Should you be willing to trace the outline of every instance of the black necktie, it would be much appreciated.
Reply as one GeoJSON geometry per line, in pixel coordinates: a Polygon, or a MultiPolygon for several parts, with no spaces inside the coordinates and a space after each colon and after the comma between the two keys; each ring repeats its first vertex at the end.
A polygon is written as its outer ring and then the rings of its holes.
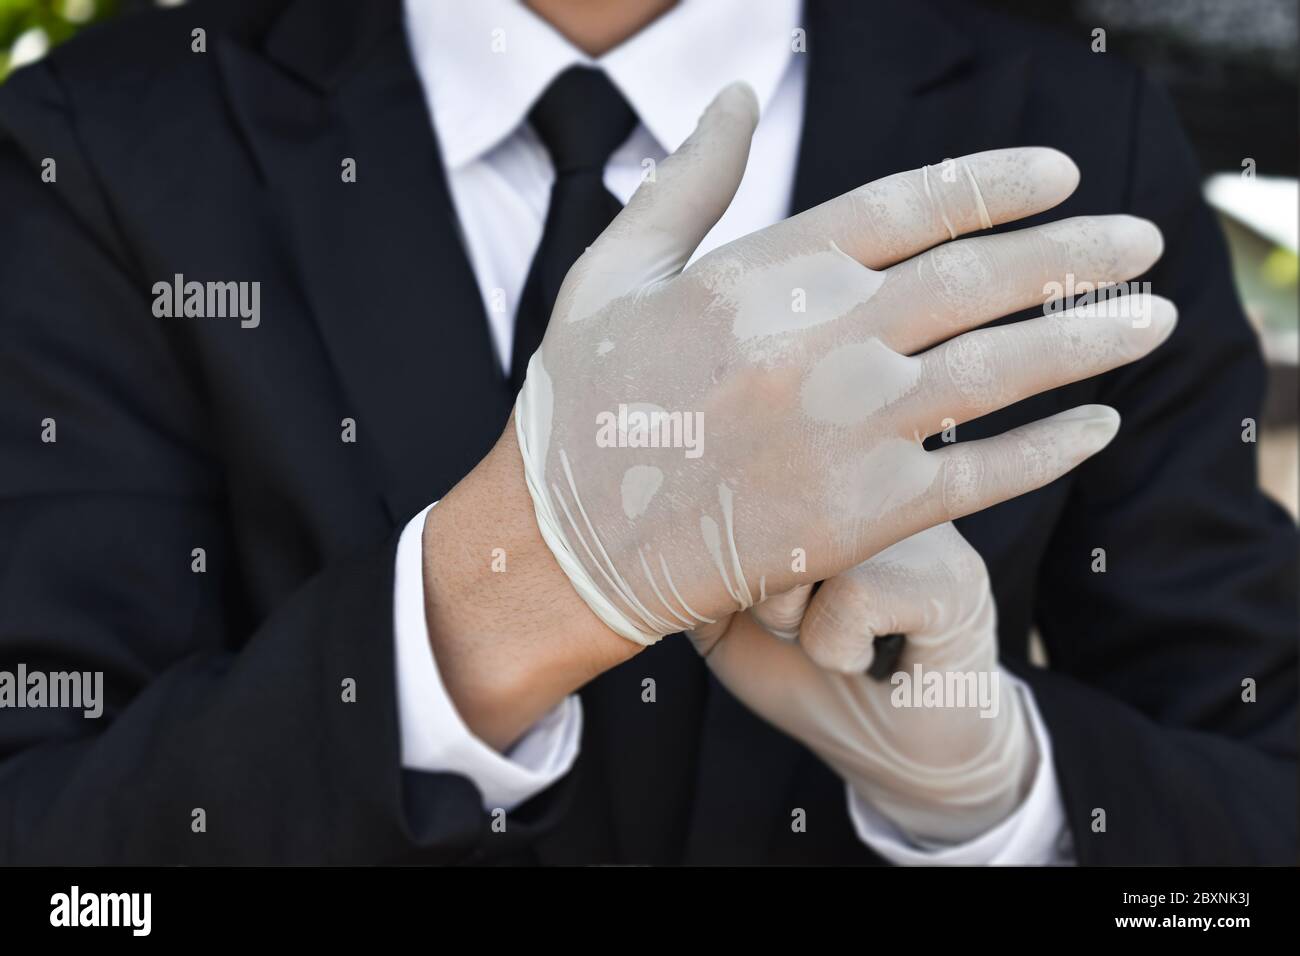
{"type": "Polygon", "coordinates": [[[511,388],[516,391],[521,387],[530,357],[540,345],[561,284],[569,268],[621,210],[621,203],[603,186],[602,173],[611,153],[627,139],[637,122],[637,116],[601,70],[574,66],[555,79],[528,114],[530,123],[549,153],[556,171],[542,237],[526,278],[517,313],[512,350],[511,388]]]}

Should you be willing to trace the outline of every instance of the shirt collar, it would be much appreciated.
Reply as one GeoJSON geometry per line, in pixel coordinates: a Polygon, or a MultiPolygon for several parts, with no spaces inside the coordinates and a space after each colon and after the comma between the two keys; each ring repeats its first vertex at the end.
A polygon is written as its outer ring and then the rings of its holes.
{"type": "Polygon", "coordinates": [[[801,0],[684,0],[627,41],[594,61],[517,0],[477,0],[467,3],[438,0],[404,0],[407,36],[438,134],[445,165],[452,170],[479,158],[513,133],[525,120],[529,109],[556,76],[575,63],[603,68],[665,152],[674,151],[689,135],[706,106],[723,86],[738,79],[748,82],[765,109],[793,57],[792,33],[799,24],[801,0]]]}

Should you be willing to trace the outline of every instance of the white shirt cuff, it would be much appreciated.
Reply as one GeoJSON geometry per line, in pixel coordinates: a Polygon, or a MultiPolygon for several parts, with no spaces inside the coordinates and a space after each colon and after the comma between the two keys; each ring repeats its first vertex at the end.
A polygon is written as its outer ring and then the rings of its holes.
{"type": "Polygon", "coordinates": [[[500,808],[509,811],[550,786],[570,770],[578,754],[582,724],[582,707],[576,694],[568,697],[542,718],[504,756],[476,737],[458,714],[442,682],[429,640],[424,601],[422,531],[429,506],[408,522],[399,539],[395,560],[394,623],[397,697],[402,766],[412,770],[457,773],[470,779],[480,790],[485,811],[500,808]]]}
{"type": "Polygon", "coordinates": [[[846,784],[850,817],[860,839],[887,861],[900,865],[1061,865],[1074,863],[1073,851],[1053,762],[1050,737],[1039,713],[1030,687],[1004,670],[1003,675],[1021,695],[1036,743],[1039,762],[1035,776],[1025,800],[1009,817],[984,833],[967,842],[939,848],[923,848],[914,843],[891,822],[846,784]]]}

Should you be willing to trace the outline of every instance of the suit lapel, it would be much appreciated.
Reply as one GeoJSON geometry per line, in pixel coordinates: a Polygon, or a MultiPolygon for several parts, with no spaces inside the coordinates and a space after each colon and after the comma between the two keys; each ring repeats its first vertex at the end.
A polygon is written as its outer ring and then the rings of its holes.
{"type": "Polygon", "coordinates": [[[1024,144],[1012,140],[1021,120],[1021,104],[1029,83],[1025,58],[1011,58],[990,64],[974,64],[971,45],[922,0],[901,4],[838,4],[822,0],[807,0],[809,57],[805,112],[792,212],[798,212],[878,178],[973,151],[1024,144]]]}
{"type": "Polygon", "coordinates": [[[297,0],[271,29],[264,54],[230,43],[218,48],[219,63],[232,106],[265,178],[270,201],[279,205],[305,294],[357,424],[357,434],[394,522],[401,521],[447,490],[487,452],[505,424],[512,402],[494,355],[479,293],[461,241],[430,119],[402,30],[399,4],[390,0],[355,3],[297,0]],[[342,181],[344,160],[356,160],[356,183],[342,181]]]}

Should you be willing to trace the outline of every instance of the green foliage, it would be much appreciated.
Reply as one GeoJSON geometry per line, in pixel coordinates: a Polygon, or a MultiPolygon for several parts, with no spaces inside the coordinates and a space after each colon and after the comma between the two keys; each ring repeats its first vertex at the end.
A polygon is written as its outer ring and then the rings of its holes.
{"type": "Polygon", "coordinates": [[[29,59],[32,51],[47,46],[52,47],[66,40],[87,25],[113,15],[118,9],[120,0],[0,0],[0,82],[18,64],[14,62],[16,45],[21,60],[29,59]]]}

